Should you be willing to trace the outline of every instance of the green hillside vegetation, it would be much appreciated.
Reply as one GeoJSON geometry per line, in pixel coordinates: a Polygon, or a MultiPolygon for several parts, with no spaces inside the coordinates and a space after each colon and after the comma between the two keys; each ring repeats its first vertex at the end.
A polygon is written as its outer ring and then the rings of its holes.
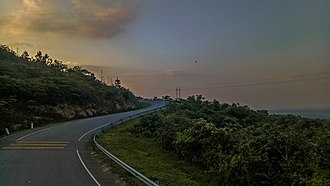
{"type": "MultiPolygon", "coordinates": [[[[196,171],[191,171],[191,177],[198,181],[200,185],[330,185],[330,120],[310,119],[289,115],[284,116],[276,115],[268,115],[267,111],[255,111],[246,106],[242,106],[238,104],[221,104],[217,101],[204,101],[202,96],[192,97],[185,100],[171,101],[165,110],[145,116],[136,125],[125,129],[130,139],[134,136],[136,142],[125,152],[120,152],[123,154],[134,153],[136,159],[142,159],[146,158],[153,159],[159,158],[142,155],[140,158],[132,146],[138,146],[140,140],[151,139],[167,153],[173,153],[178,161],[184,161],[194,167],[198,167],[201,176],[196,177],[196,171]]],[[[112,143],[116,144],[125,140],[106,142],[111,139],[104,137],[104,142],[115,155],[117,148],[111,149],[112,143]]],[[[164,178],[160,177],[161,173],[153,174],[147,171],[145,174],[164,183],[164,178]]],[[[165,175],[176,174],[176,172],[162,174],[165,175]]],[[[161,158],[154,161],[163,161],[161,158]]],[[[110,133],[105,135],[109,137],[110,133]]]]}
{"type": "Polygon", "coordinates": [[[95,78],[94,74],[85,69],[77,66],[71,68],[64,64],[60,61],[51,59],[47,54],[43,55],[40,51],[33,58],[25,51],[19,56],[13,51],[6,46],[0,44],[0,134],[4,134],[4,128],[7,127],[12,130],[27,128],[32,121],[36,125],[57,121],[108,114],[125,110],[137,108],[140,105],[134,95],[128,90],[124,88],[117,88],[113,86],[108,86],[95,78]]]}

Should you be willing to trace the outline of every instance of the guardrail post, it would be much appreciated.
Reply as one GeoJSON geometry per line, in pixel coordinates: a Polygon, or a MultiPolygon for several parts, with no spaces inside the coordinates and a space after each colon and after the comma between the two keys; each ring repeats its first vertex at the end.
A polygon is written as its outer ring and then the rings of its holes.
{"type": "Polygon", "coordinates": [[[32,121],[31,123],[31,129],[35,128],[34,127],[34,123],[32,121]]]}
{"type": "Polygon", "coordinates": [[[7,128],[5,128],[5,131],[7,135],[10,135],[9,129],[7,128]]]}

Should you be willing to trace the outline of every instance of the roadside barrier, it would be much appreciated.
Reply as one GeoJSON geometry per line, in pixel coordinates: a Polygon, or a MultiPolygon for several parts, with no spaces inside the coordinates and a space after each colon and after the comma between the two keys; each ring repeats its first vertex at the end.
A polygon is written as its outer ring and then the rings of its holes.
{"type": "Polygon", "coordinates": [[[98,130],[93,136],[93,141],[97,148],[100,150],[112,160],[127,171],[140,180],[144,183],[149,186],[158,186],[160,185],[156,183],[140,173],[133,168],[131,167],[108,151],[98,142],[98,136],[106,130],[106,128],[107,128],[112,125],[117,125],[125,121],[126,121],[130,120],[139,116],[145,115],[145,114],[154,112],[162,109],[162,107],[147,111],[140,113],[124,118],[121,119],[116,122],[112,123],[110,123],[104,127],[98,130]]]}

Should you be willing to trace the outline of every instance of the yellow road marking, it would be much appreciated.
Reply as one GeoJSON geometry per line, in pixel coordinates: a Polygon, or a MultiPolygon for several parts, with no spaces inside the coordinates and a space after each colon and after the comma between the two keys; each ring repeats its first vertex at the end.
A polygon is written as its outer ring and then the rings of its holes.
{"type": "Polygon", "coordinates": [[[58,143],[65,144],[69,143],[70,142],[62,141],[16,141],[16,143],[43,143],[41,144],[47,143],[48,144],[53,143],[60,144],[58,143]]]}
{"type": "Polygon", "coordinates": [[[41,146],[48,147],[57,147],[55,146],[60,147],[65,147],[68,145],[66,144],[45,144],[47,143],[43,144],[39,144],[41,143],[35,144],[27,143],[23,144],[19,144],[15,143],[17,144],[11,144],[8,146],[18,146],[22,147],[27,146],[36,146],[43,147],[41,146]]]}
{"type": "Polygon", "coordinates": [[[2,147],[2,149],[15,150],[27,149],[30,150],[45,150],[43,149],[52,150],[62,150],[65,148],[63,147],[2,147]]]}
{"type": "Polygon", "coordinates": [[[24,149],[39,150],[46,149],[61,150],[68,146],[66,145],[68,145],[69,142],[63,141],[16,141],[16,143],[9,144],[8,146],[2,147],[2,149],[10,149],[15,150],[24,149]]]}

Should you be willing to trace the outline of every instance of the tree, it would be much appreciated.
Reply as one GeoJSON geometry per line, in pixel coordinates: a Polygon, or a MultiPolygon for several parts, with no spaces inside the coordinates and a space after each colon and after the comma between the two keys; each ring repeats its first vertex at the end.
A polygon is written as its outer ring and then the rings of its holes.
{"type": "Polygon", "coordinates": [[[221,104],[217,101],[203,101],[201,96],[191,96],[186,99],[170,101],[166,109],[156,114],[152,114],[140,120],[140,125],[134,126],[133,133],[139,136],[154,138],[164,149],[176,153],[179,158],[199,167],[201,172],[208,174],[209,178],[214,185],[328,185],[330,181],[330,120],[325,120],[304,118],[291,115],[283,116],[268,115],[268,111],[255,111],[246,106],[238,104],[221,104]]]}
{"type": "Polygon", "coordinates": [[[43,58],[41,50],[40,52],[39,50],[35,56],[35,58],[36,62],[42,63],[41,62],[43,58]]]}
{"type": "Polygon", "coordinates": [[[30,61],[30,56],[28,52],[26,51],[25,51],[21,54],[21,58],[25,59],[26,60],[30,61]]]}
{"type": "Polygon", "coordinates": [[[139,105],[134,95],[128,90],[123,88],[117,89],[113,87],[107,86],[99,81],[95,81],[95,76],[89,71],[78,66],[70,68],[58,60],[52,60],[48,54],[44,54],[40,51],[37,52],[32,62],[29,61],[30,56],[26,50],[19,56],[7,46],[0,45],[0,135],[4,134],[3,127],[9,127],[19,123],[24,129],[30,121],[34,121],[36,125],[64,120],[73,117],[87,117],[80,113],[88,112],[87,116],[94,116],[104,114],[108,114],[122,110],[133,109],[139,105]],[[72,110],[71,114],[65,114],[67,108],[72,110]],[[55,112],[62,109],[64,112],[55,112]]]}

